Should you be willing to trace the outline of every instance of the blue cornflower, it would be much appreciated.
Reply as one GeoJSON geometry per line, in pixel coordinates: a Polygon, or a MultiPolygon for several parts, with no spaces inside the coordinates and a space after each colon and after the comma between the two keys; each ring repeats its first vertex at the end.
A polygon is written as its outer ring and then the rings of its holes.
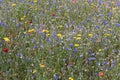
{"type": "Polygon", "coordinates": [[[74,47],[73,52],[77,52],[77,49],[75,48],[74,47]]]}
{"type": "Polygon", "coordinates": [[[106,25],[109,23],[106,21],[104,21],[103,24],[106,25]]]}
{"type": "Polygon", "coordinates": [[[90,57],[86,59],[89,61],[96,60],[96,58],[94,57],[90,57]]]}
{"type": "Polygon", "coordinates": [[[74,45],[72,43],[68,45],[71,47],[74,45]]]}
{"type": "Polygon", "coordinates": [[[93,53],[91,53],[90,56],[93,57],[96,55],[93,53]]]}
{"type": "Polygon", "coordinates": [[[120,23],[116,23],[115,25],[116,27],[120,27],[120,23]]]}
{"type": "Polygon", "coordinates": [[[20,2],[23,2],[25,0],[20,0],[20,2]]]}
{"type": "Polygon", "coordinates": [[[58,80],[58,77],[55,73],[54,76],[54,80],[58,80]]]}
{"type": "Polygon", "coordinates": [[[3,1],[1,0],[0,0],[1,3],[3,1]]]}

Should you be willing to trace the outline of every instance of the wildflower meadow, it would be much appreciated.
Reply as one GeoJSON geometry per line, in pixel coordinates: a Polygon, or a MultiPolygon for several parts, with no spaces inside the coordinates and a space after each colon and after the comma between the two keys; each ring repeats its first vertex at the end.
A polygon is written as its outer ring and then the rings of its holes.
{"type": "Polygon", "coordinates": [[[0,0],[0,80],[120,80],[120,0],[0,0]]]}

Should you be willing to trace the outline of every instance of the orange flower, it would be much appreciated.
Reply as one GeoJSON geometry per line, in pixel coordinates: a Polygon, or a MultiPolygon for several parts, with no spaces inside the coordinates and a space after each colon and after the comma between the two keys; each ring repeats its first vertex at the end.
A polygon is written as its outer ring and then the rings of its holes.
{"type": "Polygon", "coordinates": [[[103,72],[99,72],[98,75],[100,77],[104,76],[104,73],[103,72]]]}

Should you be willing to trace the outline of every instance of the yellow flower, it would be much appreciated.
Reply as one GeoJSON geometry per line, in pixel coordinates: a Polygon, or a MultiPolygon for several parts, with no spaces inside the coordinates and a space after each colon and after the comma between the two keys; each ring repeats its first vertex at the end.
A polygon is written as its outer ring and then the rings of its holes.
{"type": "Polygon", "coordinates": [[[26,18],[25,14],[23,17],[24,18],[26,18]]]}
{"type": "Polygon", "coordinates": [[[56,19],[52,19],[52,22],[56,21],[54,20],[56,19]]]}
{"type": "Polygon", "coordinates": [[[37,72],[37,70],[35,68],[32,73],[33,73],[33,74],[37,72]]]}
{"type": "Polygon", "coordinates": [[[41,68],[45,68],[45,65],[43,64],[39,64],[39,65],[41,68]]]}
{"type": "Polygon", "coordinates": [[[46,34],[46,36],[50,36],[50,34],[46,34]]]}
{"type": "Polygon", "coordinates": [[[75,39],[76,39],[76,37],[72,37],[75,39]]]}
{"type": "Polygon", "coordinates": [[[83,3],[87,5],[89,3],[86,1],[83,3]]]}
{"type": "Polygon", "coordinates": [[[108,30],[111,30],[111,28],[108,28],[108,30]]]}
{"type": "Polygon", "coordinates": [[[105,33],[107,34],[104,34],[105,37],[108,37],[112,35],[105,33]]]}
{"type": "Polygon", "coordinates": [[[120,68],[120,63],[118,65],[120,68]]]}
{"type": "Polygon", "coordinates": [[[116,2],[113,1],[110,3],[114,4],[116,2]]]}
{"type": "Polygon", "coordinates": [[[113,7],[115,8],[112,8],[113,11],[117,9],[118,8],[113,7]]]}
{"type": "Polygon", "coordinates": [[[28,21],[23,22],[26,24],[27,22],[28,21]]]}
{"type": "Polygon", "coordinates": [[[12,7],[15,7],[17,5],[14,3],[13,2],[12,7]]]}
{"type": "Polygon", "coordinates": [[[101,49],[97,50],[100,52],[103,50],[101,49]]]}
{"type": "Polygon", "coordinates": [[[75,39],[80,40],[81,40],[81,37],[78,37],[75,39]]]}
{"type": "Polygon", "coordinates": [[[50,31],[43,29],[42,32],[44,32],[48,33],[50,31]]]}
{"type": "Polygon", "coordinates": [[[9,42],[10,41],[8,37],[4,37],[3,39],[7,42],[9,42]]]}
{"type": "Polygon", "coordinates": [[[82,34],[77,34],[78,37],[82,36],[80,35],[82,34]]]}
{"type": "Polygon", "coordinates": [[[58,37],[62,37],[62,34],[58,33],[60,34],[57,34],[58,37]]]}
{"type": "Polygon", "coordinates": [[[71,77],[69,77],[69,80],[75,80],[71,77]]]}
{"type": "Polygon", "coordinates": [[[22,17],[21,20],[22,20],[26,19],[22,17]]]}
{"type": "Polygon", "coordinates": [[[78,44],[74,44],[75,47],[81,46],[78,44]]]}
{"type": "Polygon", "coordinates": [[[36,0],[32,1],[35,3],[38,1],[36,0]]]}
{"type": "Polygon", "coordinates": [[[88,34],[89,37],[92,37],[94,35],[92,34],[88,34]]]}
{"type": "Polygon", "coordinates": [[[30,29],[29,31],[28,29],[28,33],[34,32],[35,30],[34,29],[30,29]]]}
{"type": "Polygon", "coordinates": [[[64,26],[60,25],[57,27],[61,28],[64,26]]]}
{"type": "Polygon", "coordinates": [[[91,5],[92,7],[96,6],[93,2],[91,5]]]}

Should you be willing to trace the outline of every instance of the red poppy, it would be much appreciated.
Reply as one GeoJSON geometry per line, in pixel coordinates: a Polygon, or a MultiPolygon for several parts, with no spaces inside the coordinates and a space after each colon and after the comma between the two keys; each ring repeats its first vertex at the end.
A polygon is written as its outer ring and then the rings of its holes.
{"type": "Polygon", "coordinates": [[[8,48],[4,48],[3,51],[3,52],[8,53],[9,49],[8,51],[8,48]]]}
{"type": "Polygon", "coordinates": [[[55,16],[55,13],[53,11],[51,15],[54,16],[55,16]]]}
{"type": "Polygon", "coordinates": [[[27,23],[32,24],[32,20],[27,23]]]}
{"type": "Polygon", "coordinates": [[[104,73],[103,72],[99,72],[98,75],[100,77],[104,76],[104,73]]]}

